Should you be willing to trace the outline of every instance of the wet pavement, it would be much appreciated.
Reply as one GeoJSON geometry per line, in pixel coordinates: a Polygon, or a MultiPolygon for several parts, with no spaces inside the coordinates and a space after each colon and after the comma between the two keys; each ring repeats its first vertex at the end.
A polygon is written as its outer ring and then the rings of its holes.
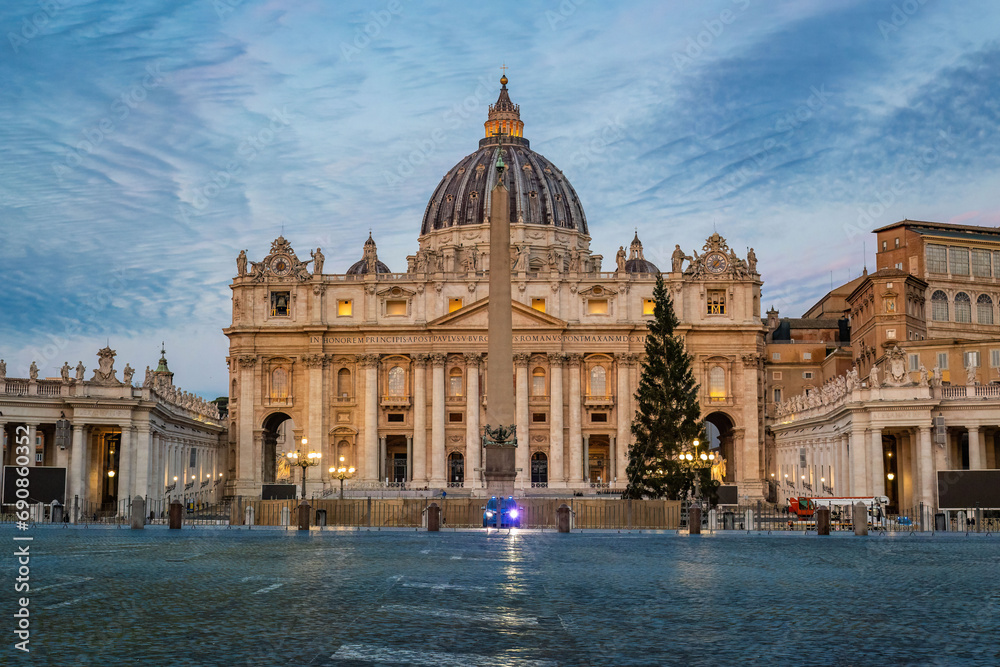
{"type": "MultiPolygon", "coordinates": [[[[567,535],[526,532],[309,531],[197,529],[180,531],[33,527],[31,531],[31,655],[13,650],[12,621],[0,663],[51,665],[877,665],[998,665],[1000,658],[1000,536],[946,536],[838,537],[587,533],[567,535]]],[[[11,619],[18,594],[13,592],[16,560],[3,556],[5,618],[11,619]]],[[[2,526],[0,536],[14,552],[14,526],[2,526]]]]}

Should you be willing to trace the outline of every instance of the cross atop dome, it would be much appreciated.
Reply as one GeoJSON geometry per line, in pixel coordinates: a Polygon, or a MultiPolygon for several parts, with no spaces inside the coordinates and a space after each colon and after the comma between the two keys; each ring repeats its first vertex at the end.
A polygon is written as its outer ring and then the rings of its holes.
{"type": "MultiPolygon", "coordinates": [[[[523,123],[520,119],[519,110],[519,105],[514,104],[510,99],[507,88],[508,79],[505,74],[500,78],[501,88],[497,102],[489,107],[488,119],[485,123],[485,134],[487,138],[493,138],[499,135],[519,138],[523,136],[523,123]]],[[[504,137],[500,137],[497,142],[502,142],[504,137]]],[[[504,72],[508,66],[503,65],[504,72]]]]}

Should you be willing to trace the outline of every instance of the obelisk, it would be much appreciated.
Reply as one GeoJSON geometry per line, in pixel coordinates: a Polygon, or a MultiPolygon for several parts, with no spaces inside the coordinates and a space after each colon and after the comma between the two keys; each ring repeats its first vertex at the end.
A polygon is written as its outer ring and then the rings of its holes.
{"type": "Polygon", "coordinates": [[[497,134],[498,144],[495,163],[496,184],[491,193],[490,220],[490,252],[488,320],[487,397],[485,434],[483,439],[485,448],[483,465],[487,494],[499,496],[513,495],[516,474],[515,463],[515,450],[517,443],[515,429],[511,285],[509,192],[504,183],[506,168],[503,159],[503,134],[497,134]]]}

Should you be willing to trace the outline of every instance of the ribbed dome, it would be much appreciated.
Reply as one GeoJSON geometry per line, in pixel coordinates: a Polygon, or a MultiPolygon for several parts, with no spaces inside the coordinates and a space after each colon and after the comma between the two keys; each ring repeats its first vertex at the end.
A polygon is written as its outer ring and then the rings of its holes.
{"type": "Polygon", "coordinates": [[[371,273],[369,266],[374,265],[376,274],[391,273],[391,271],[384,263],[377,259],[377,246],[370,232],[369,236],[363,247],[363,258],[351,266],[347,271],[347,275],[359,275],[371,273]]]}
{"type": "Polygon", "coordinates": [[[630,273],[648,273],[657,274],[660,272],[657,266],[644,258],[642,244],[638,237],[637,230],[634,238],[630,245],[629,258],[625,263],[625,270],[630,273]]]}
{"type": "Polygon", "coordinates": [[[493,168],[500,139],[496,133],[501,131],[506,166],[505,182],[510,194],[510,222],[553,226],[588,234],[585,214],[576,192],[558,168],[543,156],[531,150],[529,141],[520,136],[523,126],[519,116],[519,107],[510,101],[505,80],[497,104],[491,106],[486,126],[487,137],[479,141],[479,150],[465,157],[446,174],[435,190],[426,208],[422,224],[421,234],[456,226],[488,223],[489,196],[496,183],[496,174],[493,168]]]}

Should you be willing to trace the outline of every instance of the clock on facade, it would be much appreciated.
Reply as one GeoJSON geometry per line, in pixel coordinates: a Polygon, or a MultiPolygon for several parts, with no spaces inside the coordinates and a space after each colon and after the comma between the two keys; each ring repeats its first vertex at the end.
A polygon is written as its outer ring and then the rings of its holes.
{"type": "Polygon", "coordinates": [[[289,273],[291,266],[291,261],[288,257],[280,255],[272,258],[270,265],[271,271],[278,276],[283,276],[289,273]]]}
{"type": "Polygon", "coordinates": [[[724,272],[728,265],[728,260],[724,254],[717,252],[709,253],[705,259],[707,271],[718,274],[724,272]]]}

